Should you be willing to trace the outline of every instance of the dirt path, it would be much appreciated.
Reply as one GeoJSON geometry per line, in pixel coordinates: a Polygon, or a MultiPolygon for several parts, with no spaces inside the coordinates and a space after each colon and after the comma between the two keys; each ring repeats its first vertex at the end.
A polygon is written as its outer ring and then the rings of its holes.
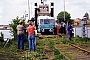
{"type": "Polygon", "coordinates": [[[54,53],[47,45],[44,49],[44,54],[49,58],[46,60],[52,60],[54,57],[54,53]]]}
{"type": "Polygon", "coordinates": [[[60,45],[55,45],[55,46],[62,54],[66,55],[69,59],[76,60],[90,60],[90,55],[88,55],[85,53],[73,47],[68,44],[58,44],[60,45]]]}

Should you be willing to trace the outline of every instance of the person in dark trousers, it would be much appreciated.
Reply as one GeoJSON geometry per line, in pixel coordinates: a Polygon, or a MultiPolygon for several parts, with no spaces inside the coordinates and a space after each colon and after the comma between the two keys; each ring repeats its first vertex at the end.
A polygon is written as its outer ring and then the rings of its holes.
{"type": "Polygon", "coordinates": [[[61,23],[60,29],[60,33],[63,34],[63,23],[61,23]]]}
{"type": "Polygon", "coordinates": [[[64,21],[63,24],[63,34],[66,34],[66,25],[64,21]]]}
{"type": "Polygon", "coordinates": [[[55,25],[53,29],[54,29],[54,35],[58,34],[57,33],[57,30],[55,25]]]}
{"type": "Polygon", "coordinates": [[[28,24],[29,22],[29,26],[27,27],[28,37],[29,49],[30,51],[33,50],[35,51],[36,50],[35,37],[35,31],[34,33],[35,28],[31,22],[29,20],[28,24]]]}
{"type": "Polygon", "coordinates": [[[17,30],[17,40],[18,44],[17,42],[18,48],[19,50],[21,46],[22,51],[23,49],[24,51],[24,27],[21,20],[19,22],[19,26],[18,24],[16,28],[17,30]]]}
{"type": "Polygon", "coordinates": [[[69,22],[69,26],[67,27],[69,39],[70,41],[73,35],[72,33],[73,29],[73,28],[69,22]]]}

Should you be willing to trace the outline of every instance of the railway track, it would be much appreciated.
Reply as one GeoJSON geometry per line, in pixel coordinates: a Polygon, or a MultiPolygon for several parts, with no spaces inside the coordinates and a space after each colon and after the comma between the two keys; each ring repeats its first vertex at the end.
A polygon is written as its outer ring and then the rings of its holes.
{"type": "Polygon", "coordinates": [[[90,60],[90,51],[87,50],[73,44],[59,44],[61,45],[56,45],[55,48],[59,50],[62,54],[66,56],[71,60],[90,60]]]}
{"type": "Polygon", "coordinates": [[[57,35],[40,35],[37,37],[42,38],[55,38],[59,36],[57,35]]]}
{"type": "MultiPolygon", "coordinates": [[[[55,47],[58,49],[59,49],[60,52],[68,58],[70,58],[71,56],[72,60],[90,60],[90,51],[87,50],[76,45],[70,43],[68,44],[63,44],[63,47],[61,44],[55,47]]],[[[53,38],[62,37],[67,38],[67,35],[40,35],[37,37],[42,38],[52,38],[55,37],[53,38]]]]}
{"type": "Polygon", "coordinates": [[[39,32],[37,36],[39,38],[53,38],[62,37],[62,35],[61,34],[57,35],[41,35],[39,32]]]}
{"type": "Polygon", "coordinates": [[[69,45],[74,47],[82,51],[87,53],[88,56],[90,53],[90,51],[87,50],[80,47],[73,44],[69,44],[69,45]]]}

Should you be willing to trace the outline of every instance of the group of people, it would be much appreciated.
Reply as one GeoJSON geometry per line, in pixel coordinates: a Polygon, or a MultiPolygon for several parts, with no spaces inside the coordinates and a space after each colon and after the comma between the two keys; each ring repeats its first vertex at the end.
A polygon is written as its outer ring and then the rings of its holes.
{"type": "MultiPolygon", "coordinates": [[[[35,51],[36,50],[35,37],[34,32],[35,28],[33,24],[29,21],[28,22],[28,27],[26,28],[28,35],[28,48],[31,52],[31,50],[35,51]]],[[[16,28],[17,30],[17,48],[20,49],[24,50],[24,27],[22,21],[19,21],[19,26],[18,24],[16,28]]]]}
{"type": "Polygon", "coordinates": [[[61,22],[61,25],[59,31],[61,34],[66,34],[66,26],[65,22],[61,22]]]}
{"type": "Polygon", "coordinates": [[[61,22],[60,26],[58,25],[57,24],[55,28],[54,29],[54,35],[61,33],[59,34],[64,34],[68,33],[69,40],[71,40],[72,36],[73,38],[73,34],[72,31],[73,33],[73,28],[70,22],[68,26],[66,26],[65,22],[61,22]]]}
{"type": "Polygon", "coordinates": [[[54,29],[54,35],[56,35],[60,33],[61,34],[66,34],[66,25],[63,21],[62,23],[55,26],[54,29]]]}

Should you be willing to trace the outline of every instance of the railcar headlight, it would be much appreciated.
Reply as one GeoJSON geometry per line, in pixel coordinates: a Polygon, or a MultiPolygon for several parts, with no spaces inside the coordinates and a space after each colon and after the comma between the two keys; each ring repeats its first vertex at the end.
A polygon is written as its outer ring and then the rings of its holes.
{"type": "Polygon", "coordinates": [[[52,29],[48,30],[51,32],[54,30],[52,29]]]}
{"type": "Polygon", "coordinates": [[[42,32],[44,32],[44,29],[42,29],[42,32]]]}

